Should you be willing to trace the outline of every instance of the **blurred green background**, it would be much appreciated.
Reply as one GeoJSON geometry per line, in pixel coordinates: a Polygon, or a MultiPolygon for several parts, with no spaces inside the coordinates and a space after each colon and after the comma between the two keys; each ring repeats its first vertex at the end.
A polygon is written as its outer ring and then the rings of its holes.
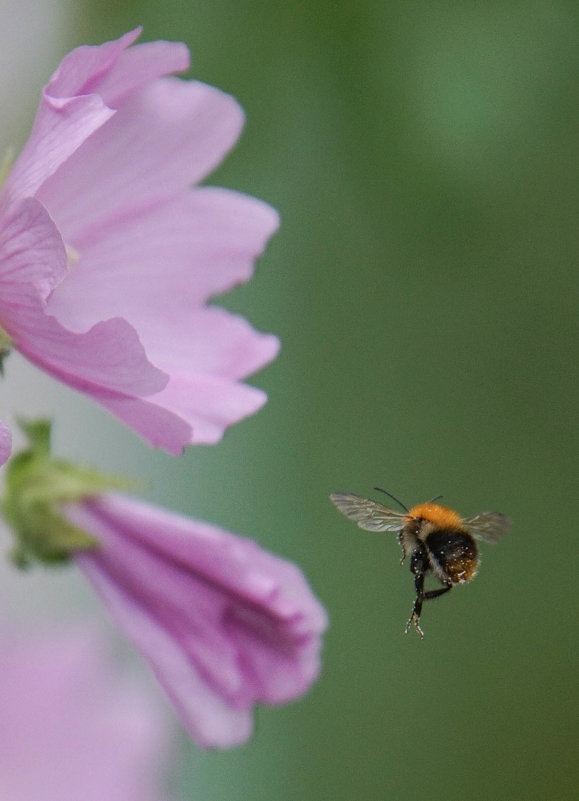
{"type": "Polygon", "coordinates": [[[244,190],[279,208],[283,223],[250,284],[219,300],[282,339],[282,355],[252,382],[268,390],[270,401],[262,413],[230,430],[218,447],[191,449],[181,461],[155,453],[83,400],[64,440],[69,454],[146,479],[148,497],[249,536],[301,564],[331,615],[321,679],[306,699],[284,709],[259,711],[255,740],[233,753],[202,753],[183,739],[173,785],[180,798],[208,801],[318,801],[573,799],[577,797],[577,632],[576,365],[576,321],[578,70],[578,5],[570,2],[325,2],[245,0],[100,1],[75,4],[66,45],[105,40],[143,23],[145,39],[184,39],[194,54],[191,75],[237,96],[249,118],[241,144],[209,182],[244,190]],[[362,532],[333,509],[327,495],[338,490],[368,494],[380,483],[411,505],[438,494],[465,515],[493,507],[513,517],[513,533],[496,547],[484,546],[482,571],[475,582],[424,608],[425,641],[403,633],[413,598],[411,575],[400,564],[395,537],[362,532]]]}

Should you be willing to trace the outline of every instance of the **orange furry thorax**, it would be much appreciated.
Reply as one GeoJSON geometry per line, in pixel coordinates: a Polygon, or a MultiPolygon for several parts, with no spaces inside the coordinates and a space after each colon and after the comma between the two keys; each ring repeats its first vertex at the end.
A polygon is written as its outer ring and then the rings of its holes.
{"type": "Polygon", "coordinates": [[[411,519],[421,518],[429,521],[441,529],[463,529],[462,522],[460,515],[455,511],[447,507],[432,503],[423,503],[415,506],[410,509],[408,513],[408,518],[411,519]]]}

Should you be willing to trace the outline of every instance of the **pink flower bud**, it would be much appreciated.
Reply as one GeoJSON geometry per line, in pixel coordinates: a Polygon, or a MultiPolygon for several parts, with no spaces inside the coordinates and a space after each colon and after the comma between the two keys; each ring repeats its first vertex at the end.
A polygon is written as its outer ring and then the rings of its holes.
{"type": "Polygon", "coordinates": [[[65,513],[68,520],[98,540],[101,547],[76,553],[75,559],[103,601],[117,624],[145,657],[177,709],[192,738],[205,747],[229,747],[246,741],[252,730],[252,707],[258,703],[274,705],[289,702],[305,692],[318,675],[322,633],[327,625],[325,612],[296,566],[263,550],[254,542],[228,533],[210,524],[183,517],[121,495],[109,494],[67,506],[65,513]]]}

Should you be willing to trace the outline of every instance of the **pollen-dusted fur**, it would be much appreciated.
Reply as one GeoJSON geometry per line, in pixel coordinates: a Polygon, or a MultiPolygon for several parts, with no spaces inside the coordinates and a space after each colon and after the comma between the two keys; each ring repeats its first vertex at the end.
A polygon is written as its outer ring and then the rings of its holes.
{"type": "Polygon", "coordinates": [[[408,518],[421,518],[434,524],[437,528],[446,529],[462,529],[463,527],[460,515],[455,511],[449,508],[430,502],[415,505],[408,512],[408,518]]]}

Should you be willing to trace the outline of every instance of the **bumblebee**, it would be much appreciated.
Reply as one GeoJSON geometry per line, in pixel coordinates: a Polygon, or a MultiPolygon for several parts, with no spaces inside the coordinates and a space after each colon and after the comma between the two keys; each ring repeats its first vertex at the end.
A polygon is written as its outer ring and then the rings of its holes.
{"type": "Polygon", "coordinates": [[[411,614],[405,629],[407,634],[412,625],[422,639],[424,635],[420,623],[423,602],[439,597],[448,592],[456,585],[470,581],[476,575],[480,561],[476,539],[488,543],[495,543],[511,528],[511,520],[500,512],[482,512],[471,517],[463,518],[453,509],[435,503],[441,496],[408,509],[397,499],[385,490],[375,488],[389,496],[404,509],[404,513],[397,512],[373,500],[354,494],[335,493],[329,497],[340,512],[358,524],[364,530],[376,532],[396,532],[402,551],[401,564],[410,555],[410,570],[413,574],[416,595],[411,614]],[[425,591],[424,587],[425,579],[431,573],[443,586],[439,588],[425,591]]]}

